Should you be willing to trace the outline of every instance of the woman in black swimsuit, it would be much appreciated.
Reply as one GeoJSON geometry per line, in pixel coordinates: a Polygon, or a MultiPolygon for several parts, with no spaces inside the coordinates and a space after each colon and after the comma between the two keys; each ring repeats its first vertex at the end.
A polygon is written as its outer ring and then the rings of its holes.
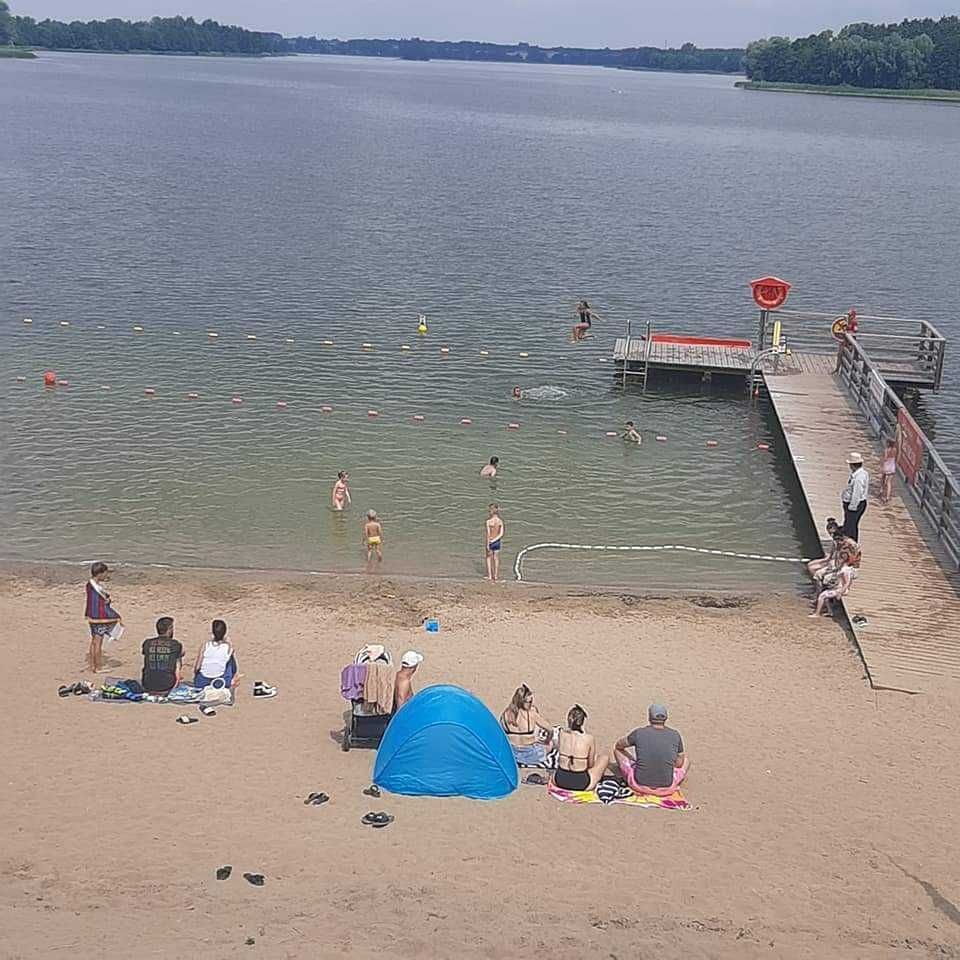
{"type": "Polygon", "coordinates": [[[557,768],[554,773],[553,781],[555,786],[561,789],[576,791],[593,790],[609,764],[609,758],[605,755],[597,756],[595,738],[582,730],[587,716],[585,711],[580,705],[574,705],[568,713],[566,729],[560,731],[558,741],[557,768]]]}

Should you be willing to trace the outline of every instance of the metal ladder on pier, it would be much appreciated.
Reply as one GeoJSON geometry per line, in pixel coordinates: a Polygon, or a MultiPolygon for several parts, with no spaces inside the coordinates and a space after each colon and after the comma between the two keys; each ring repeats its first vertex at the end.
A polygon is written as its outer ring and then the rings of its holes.
{"type": "Polygon", "coordinates": [[[645,329],[643,355],[640,370],[629,370],[630,347],[632,339],[632,321],[628,320],[622,372],[622,388],[626,388],[628,376],[639,378],[643,393],[646,393],[649,370],[649,357],[651,349],[651,321],[646,322],[645,329]]]}

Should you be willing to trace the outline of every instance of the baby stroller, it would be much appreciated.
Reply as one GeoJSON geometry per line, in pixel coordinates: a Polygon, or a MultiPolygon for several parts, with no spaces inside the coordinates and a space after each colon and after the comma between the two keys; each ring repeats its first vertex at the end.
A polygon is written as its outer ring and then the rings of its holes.
{"type": "MultiPolygon", "coordinates": [[[[347,753],[352,747],[378,747],[393,714],[380,712],[379,704],[366,702],[362,699],[350,699],[351,707],[350,718],[343,731],[342,750],[347,753]]],[[[392,667],[393,662],[390,652],[380,645],[368,645],[358,652],[353,662],[357,664],[381,663],[392,667]]]]}

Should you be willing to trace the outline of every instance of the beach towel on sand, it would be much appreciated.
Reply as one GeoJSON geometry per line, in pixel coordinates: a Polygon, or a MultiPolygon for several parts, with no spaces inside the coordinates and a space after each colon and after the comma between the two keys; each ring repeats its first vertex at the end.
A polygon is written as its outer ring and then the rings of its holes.
{"type": "MultiPolygon", "coordinates": [[[[690,805],[685,799],[681,791],[678,790],[668,797],[650,796],[642,796],[631,793],[627,796],[619,795],[608,803],[631,805],[635,807],[655,807],[663,809],[680,810],[690,810],[690,805]]],[[[561,802],[578,804],[604,804],[594,791],[571,791],[558,788],[551,784],[548,788],[548,793],[553,797],[561,802]]]]}

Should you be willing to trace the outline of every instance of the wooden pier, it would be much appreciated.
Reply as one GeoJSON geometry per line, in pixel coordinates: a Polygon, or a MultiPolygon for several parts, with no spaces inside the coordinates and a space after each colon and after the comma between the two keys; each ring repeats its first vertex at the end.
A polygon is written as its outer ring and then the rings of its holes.
{"type": "MultiPolygon", "coordinates": [[[[871,498],[860,525],[863,560],[859,576],[842,604],[873,687],[920,692],[960,677],[960,487],[927,438],[912,420],[891,385],[939,389],[946,343],[931,325],[921,322],[916,328],[833,339],[819,322],[819,340],[805,332],[787,342],[801,342],[803,349],[772,354],[762,326],[755,346],[731,341],[696,342],[704,338],[674,337],[619,338],[614,353],[624,385],[635,375],[646,390],[650,372],[662,370],[741,376],[744,388],[765,387],[783,432],[812,524],[821,536],[828,516],[842,517],[841,495],[848,477],[847,452],[861,452],[871,476],[871,498]],[[903,445],[893,499],[887,506],[879,503],[881,438],[901,436],[903,445]]],[[[820,320],[831,315],[795,314],[820,320]]]]}

